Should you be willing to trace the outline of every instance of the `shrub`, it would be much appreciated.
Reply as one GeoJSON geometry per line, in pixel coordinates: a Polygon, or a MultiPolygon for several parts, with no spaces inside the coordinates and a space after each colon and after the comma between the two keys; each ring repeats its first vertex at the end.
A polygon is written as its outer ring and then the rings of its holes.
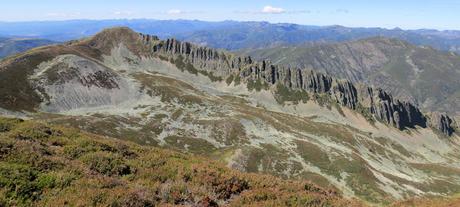
{"type": "Polygon", "coordinates": [[[33,169],[29,166],[17,164],[7,163],[0,163],[0,188],[4,189],[5,197],[9,200],[13,200],[17,201],[21,205],[26,205],[37,199],[41,191],[42,186],[38,184],[37,179],[39,176],[39,172],[33,169]]]}
{"type": "Polygon", "coordinates": [[[237,77],[234,78],[234,85],[236,86],[240,84],[241,82],[241,78],[239,74],[235,76],[237,77]]]}
{"type": "Polygon", "coordinates": [[[121,176],[126,175],[133,173],[133,169],[128,165],[126,164],[124,159],[117,155],[112,153],[104,152],[95,152],[82,156],[82,160],[90,169],[105,175],[111,176],[112,175],[117,175],[121,176]]]}
{"type": "Polygon", "coordinates": [[[229,85],[233,82],[234,78],[233,74],[232,74],[228,76],[226,80],[227,85],[229,85]]]}
{"type": "Polygon", "coordinates": [[[48,126],[42,123],[27,123],[29,124],[24,124],[18,127],[14,130],[13,131],[15,138],[23,140],[32,139],[44,139],[48,138],[53,135],[59,135],[62,133],[59,131],[53,130],[48,126]]]}
{"type": "Polygon", "coordinates": [[[123,197],[123,198],[121,201],[111,205],[113,207],[119,206],[121,207],[125,206],[136,207],[151,207],[156,206],[154,201],[151,199],[146,197],[144,192],[133,192],[129,194],[123,197]]]}
{"type": "Polygon", "coordinates": [[[9,131],[15,126],[19,123],[23,122],[23,120],[19,119],[2,118],[0,118],[0,133],[3,132],[7,132],[9,131]]]}
{"type": "Polygon", "coordinates": [[[160,195],[163,202],[176,204],[182,204],[191,199],[191,194],[189,190],[188,189],[187,184],[183,181],[179,180],[177,181],[164,183],[160,188],[160,195]]]}

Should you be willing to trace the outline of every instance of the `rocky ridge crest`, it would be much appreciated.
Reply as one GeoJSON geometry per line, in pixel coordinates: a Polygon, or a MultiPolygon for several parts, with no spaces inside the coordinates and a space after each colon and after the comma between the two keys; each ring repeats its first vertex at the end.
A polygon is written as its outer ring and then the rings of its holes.
{"type": "Polygon", "coordinates": [[[355,84],[347,80],[337,79],[327,75],[310,70],[277,65],[273,64],[269,61],[255,61],[249,56],[238,56],[227,52],[205,47],[199,46],[186,42],[182,42],[175,39],[160,40],[155,36],[139,34],[139,37],[147,47],[151,48],[152,52],[157,54],[178,57],[191,64],[196,68],[224,78],[230,75],[235,75],[246,81],[251,81],[262,80],[264,84],[275,85],[280,84],[292,90],[303,90],[315,94],[325,94],[338,104],[363,113],[371,118],[393,126],[399,129],[422,127],[432,127],[449,136],[456,132],[455,120],[445,114],[432,113],[432,115],[426,115],[416,106],[409,102],[399,100],[394,97],[383,89],[370,87],[360,84],[355,84]]]}

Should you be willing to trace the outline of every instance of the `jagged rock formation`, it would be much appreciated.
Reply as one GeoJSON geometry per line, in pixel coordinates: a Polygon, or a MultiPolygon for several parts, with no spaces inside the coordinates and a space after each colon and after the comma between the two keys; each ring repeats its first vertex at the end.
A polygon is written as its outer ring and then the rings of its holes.
{"type": "MultiPolygon", "coordinates": [[[[232,54],[205,47],[197,46],[189,43],[171,39],[160,41],[157,37],[141,34],[140,36],[147,45],[152,48],[153,53],[180,56],[197,68],[222,76],[226,76],[235,73],[243,79],[255,80],[260,79],[271,85],[281,84],[291,89],[304,90],[313,93],[323,93],[328,95],[341,105],[356,110],[358,106],[362,106],[374,117],[378,120],[396,127],[399,129],[409,128],[413,128],[417,126],[424,127],[428,125],[427,119],[417,106],[411,103],[393,98],[391,95],[382,89],[363,86],[356,87],[351,81],[336,79],[324,74],[304,69],[279,66],[270,63],[270,61],[254,61],[250,56],[244,57],[236,56],[232,54]]],[[[432,123],[432,127],[436,128],[447,135],[451,135],[454,129],[448,122],[453,119],[446,115],[438,122],[432,123]]]]}
{"type": "Polygon", "coordinates": [[[273,63],[295,67],[306,68],[325,73],[334,77],[346,79],[356,83],[361,83],[384,89],[397,99],[411,102],[419,107],[424,111],[438,111],[447,112],[454,117],[460,115],[460,80],[460,58],[458,54],[439,51],[429,47],[420,47],[401,40],[381,37],[363,39],[340,43],[319,43],[314,45],[310,44],[252,50],[245,53],[257,60],[270,59],[273,63]]]}
{"type": "Polygon", "coordinates": [[[403,129],[407,127],[411,127],[412,128],[416,126],[425,127],[427,126],[426,119],[419,109],[410,103],[406,102],[402,102],[393,98],[390,94],[381,89],[374,89],[370,87],[367,87],[367,93],[363,93],[363,98],[368,100],[365,106],[370,107],[370,111],[377,119],[382,121],[388,124],[391,124],[399,129],[403,129]]]}
{"type": "Polygon", "coordinates": [[[436,129],[449,136],[453,134],[454,133],[457,126],[455,126],[455,121],[446,114],[437,112],[435,112],[431,114],[430,121],[430,125],[436,129]]]}

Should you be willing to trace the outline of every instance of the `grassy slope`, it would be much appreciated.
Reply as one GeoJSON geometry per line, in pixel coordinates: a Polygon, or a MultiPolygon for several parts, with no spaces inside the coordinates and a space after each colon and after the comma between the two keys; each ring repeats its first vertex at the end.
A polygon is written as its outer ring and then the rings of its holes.
{"type": "Polygon", "coordinates": [[[320,188],[306,181],[283,180],[266,175],[241,173],[227,168],[219,163],[203,158],[156,148],[143,147],[132,143],[119,141],[76,130],[34,121],[25,121],[14,119],[0,118],[0,206],[61,206],[66,205],[75,206],[124,206],[189,205],[198,204],[202,205],[223,204],[234,206],[248,205],[259,206],[361,206],[357,203],[344,200],[334,191],[320,188]]]}

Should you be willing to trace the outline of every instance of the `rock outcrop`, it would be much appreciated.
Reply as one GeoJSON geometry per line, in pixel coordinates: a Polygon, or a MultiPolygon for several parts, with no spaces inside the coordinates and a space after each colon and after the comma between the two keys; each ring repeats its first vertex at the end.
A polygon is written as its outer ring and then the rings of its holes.
{"type": "Polygon", "coordinates": [[[436,129],[449,136],[453,134],[455,132],[456,126],[455,121],[446,114],[437,112],[435,112],[431,114],[430,119],[430,126],[436,129]]]}
{"type": "Polygon", "coordinates": [[[416,126],[425,127],[427,126],[426,119],[422,112],[415,106],[407,102],[403,102],[393,98],[390,94],[385,91],[381,89],[375,89],[367,86],[365,92],[361,93],[361,96],[364,101],[361,102],[364,106],[369,108],[371,113],[379,120],[385,123],[393,125],[399,129],[403,129],[407,127],[413,128],[416,126]]]}
{"type": "Polygon", "coordinates": [[[364,107],[375,119],[400,129],[431,126],[448,135],[452,135],[453,127],[449,124],[452,119],[446,115],[439,121],[435,123],[429,123],[425,115],[421,112],[419,108],[411,103],[395,99],[388,93],[382,89],[363,86],[358,86],[347,80],[340,80],[324,74],[305,69],[285,67],[272,64],[268,61],[255,61],[249,56],[244,57],[238,56],[222,51],[205,47],[197,46],[190,43],[180,41],[173,39],[169,39],[162,41],[155,37],[149,37],[142,34],[142,39],[149,45],[154,53],[167,55],[180,56],[200,70],[204,70],[220,76],[226,76],[232,74],[237,74],[243,79],[262,80],[270,85],[281,84],[291,89],[303,90],[313,93],[327,94],[340,105],[353,109],[357,109],[358,105],[364,107]]]}

